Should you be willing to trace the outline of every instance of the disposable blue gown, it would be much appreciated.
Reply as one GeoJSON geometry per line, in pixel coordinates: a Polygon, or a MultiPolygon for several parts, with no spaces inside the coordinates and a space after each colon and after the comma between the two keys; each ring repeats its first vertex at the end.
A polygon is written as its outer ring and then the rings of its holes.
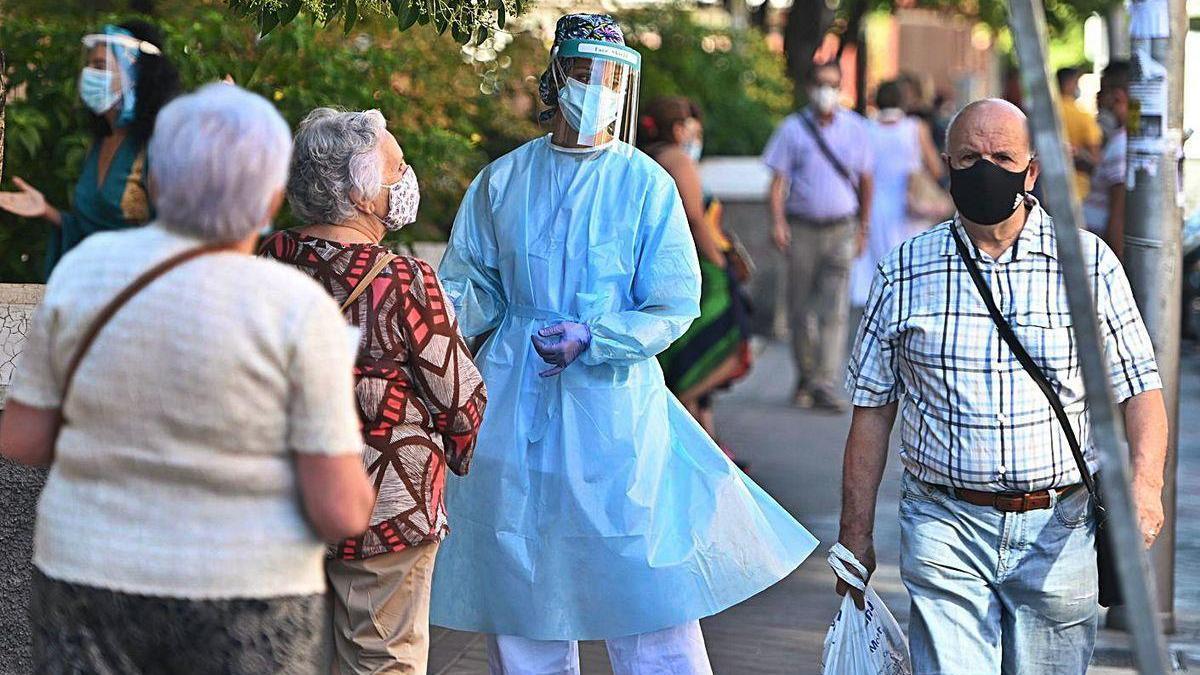
{"type": "Polygon", "coordinates": [[[657,164],[640,152],[563,153],[541,137],[487,166],[471,185],[458,214],[440,274],[466,337],[490,334],[476,358],[489,390],[489,403],[468,477],[448,477],[447,504],[453,531],[439,551],[433,583],[432,623],[457,629],[549,640],[613,638],[658,630],[716,613],[767,588],[793,571],[815,547],[817,541],[781,507],[732,464],[665,387],[656,357],[698,317],[700,278],[696,251],[674,182],[657,164]],[[593,336],[589,349],[559,376],[543,379],[537,373],[548,368],[531,346],[530,334],[562,319],[588,324],[593,336]]]}

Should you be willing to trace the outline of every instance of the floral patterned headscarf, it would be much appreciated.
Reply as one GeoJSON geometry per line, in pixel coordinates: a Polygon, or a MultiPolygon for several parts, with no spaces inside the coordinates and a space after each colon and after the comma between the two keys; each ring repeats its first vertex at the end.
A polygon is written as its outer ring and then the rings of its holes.
{"type": "MultiPolygon", "coordinates": [[[[613,17],[601,14],[580,14],[564,15],[557,21],[553,46],[554,50],[564,41],[574,39],[586,39],[602,41],[625,45],[622,30],[613,17]]],[[[541,100],[549,108],[540,114],[539,120],[544,123],[549,121],[557,113],[559,84],[554,79],[553,71],[555,58],[553,49],[551,62],[541,76],[539,83],[539,92],[541,100]]],[[[564,69],[570,71],[571,59],[564,59],[561,65],[564,69]]]]}

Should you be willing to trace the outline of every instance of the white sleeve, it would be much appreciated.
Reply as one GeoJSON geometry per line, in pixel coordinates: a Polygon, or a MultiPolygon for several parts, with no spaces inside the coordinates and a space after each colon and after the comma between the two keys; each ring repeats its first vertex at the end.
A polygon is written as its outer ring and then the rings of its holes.
{"type": "Polygon", "coordinates": [[[288,444],[292,451],[306,454],[331,455],[360,453],[363,445],[355,399],[353,370],[356,357],[347,340],[347,323],[333,300],[327,296],[312,302],[291,333],[292,343],[287,375],[289,383],[288,422],[288,444]]]}

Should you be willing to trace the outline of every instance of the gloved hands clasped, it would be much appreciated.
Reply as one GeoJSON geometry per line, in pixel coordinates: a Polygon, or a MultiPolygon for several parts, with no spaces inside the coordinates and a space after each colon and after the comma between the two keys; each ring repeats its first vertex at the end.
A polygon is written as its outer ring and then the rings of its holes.
{"type": "Polygon", "coordinates": [[[530,337],[535,349],[545,362],[553,367],[540,373],[540,377],[551,377],[559,374],[587,349],[591,341],[591,332],[587,325],[573,322],[561,322],[539,330],[530,337]]]}

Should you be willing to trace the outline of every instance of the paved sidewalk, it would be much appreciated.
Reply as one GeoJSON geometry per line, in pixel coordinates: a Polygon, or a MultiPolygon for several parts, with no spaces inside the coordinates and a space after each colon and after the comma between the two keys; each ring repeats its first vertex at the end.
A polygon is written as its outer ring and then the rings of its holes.
{"type": "MultiPolygon", "coordinates": [[[[759,358],[753,374],[734,391],[718,399],[718,416],[722,436],[750,466],[751,476],[822,540],[817,552],[786,580],[749,601],[702,622],[716,675],[784,675],[817,673],[824,633],[839,603],[824,556],[836,536],[840,494],[841,455],[849,416],[827,415],[795,410],[785,405],[791,384],[791,369],[784,346],[769,343],[759,358]]],[[[1185,651],[1194,653],[1191,663],[1200,663],[1200,648],[1193,650],[1188,645],[1200,645],[1200,498],[1193,489],[1181,489],[1177,600],[1178,637],[1185,651]]],[[[893,453],[881,492],[877,516],[876,543],[879,568],[872,583],[902,625],[908,621],[908,602],[897,568],[899,537],[897,518],[900,468],[893,453]]],[[[478,675],[487,672],[483,637],[435,628],[430,663],[430,675],[478,675]]],[[[1200,485],[1200,429],[1181,428],[1180,485],[1200,485]]],[[[1099,675],[1131,674],[1133,669],[1116,667],[1125,644],[1122,635],[1104,632],[1098,656],[1114,666],[1094,666],[1090,672],[1099,675]]],[[[1183,420],[1188,425],[1188,411],[1200,403],[1200,357],[1188,356],[1183,363],[1183,420]]],[[[585,675],[606,675],[611,672],[602,643],[586,643],[580,648],[585,675]]]]}

